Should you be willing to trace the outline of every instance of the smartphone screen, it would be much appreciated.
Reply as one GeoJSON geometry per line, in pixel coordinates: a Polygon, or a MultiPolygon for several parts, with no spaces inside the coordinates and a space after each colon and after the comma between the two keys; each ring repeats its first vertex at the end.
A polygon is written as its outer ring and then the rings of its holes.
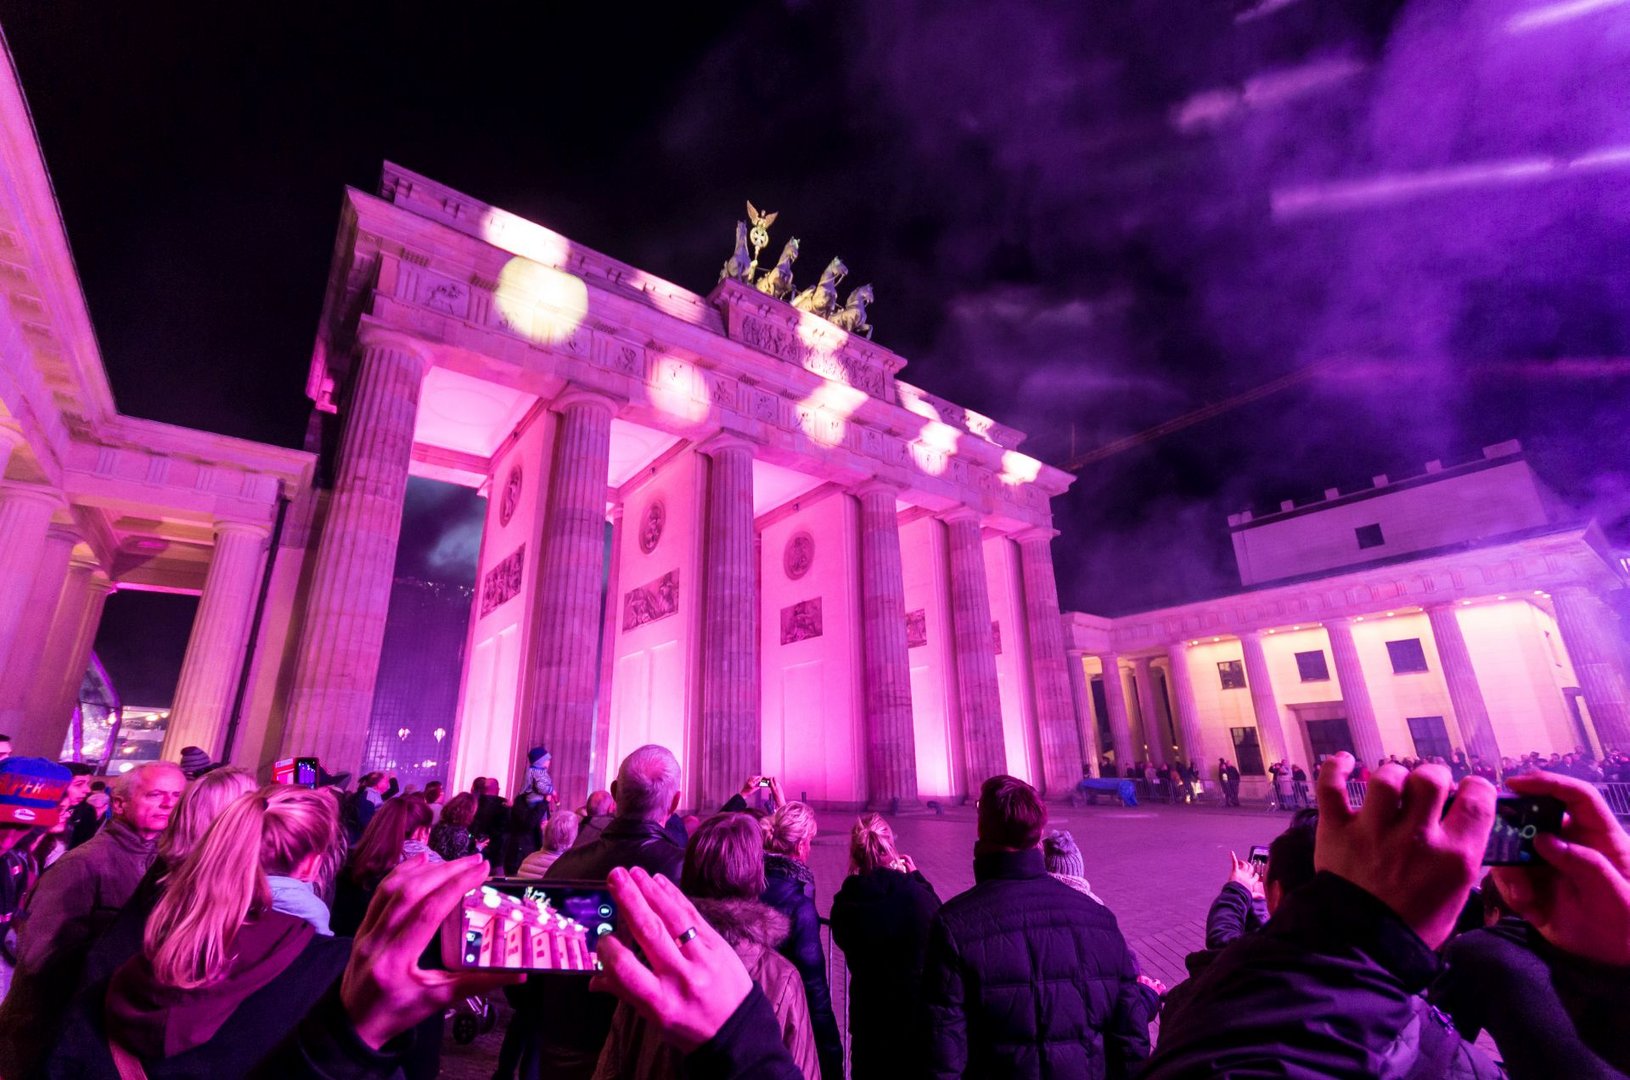
{"type": "Polygon", "coordinates": [[[586,975],[598,970],[597,941],[617,928],[616,902],[602,882],[549,882],[533,879],[495,879],[466,894],[442,927],[442,958],[449,969],[511,970],[586,975]]]}
{"type": "Polygon", "coordinates": [[[1485,866],[1518,866],[1531,864],[1537,860],[1533,845],[1534,837],[1541,833],[1557,833],[1561,830],[1564,805],[1560,800],[1549,796],[1505,796],[1497,799],[1494,825],[1489,836],[1483,860],[1485,866]]]}
{"type": "Polygon", "coordinates": [[[315,789],[318,783],[318,773],[319,763],[317,758],[311,757],[295,758],[295,772],[293,784],[315,789]]]}
{"type": "Polygon", "coordinates": [[[1268,861],[1269,855],[1269,851],[1268,847],[1260,845],[1253,845],[1250,850],[1249,857],[1249,861],[1261,871],[1265,871],[1268,861]]]}

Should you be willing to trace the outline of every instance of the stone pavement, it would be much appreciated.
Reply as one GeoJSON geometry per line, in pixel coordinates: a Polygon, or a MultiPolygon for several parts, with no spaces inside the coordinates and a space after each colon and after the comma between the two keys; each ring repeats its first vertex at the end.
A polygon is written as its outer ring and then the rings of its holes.
{"type": "MultiPolygon", "coordinates": [[[[1228,875],[1230,850],[1244,857],[1252,844],[1266,844],[1288,824],[1289,815],[1262,810],[1142,805],[1137,808],[1050,806],[1053,827],[1070,829],[1083,853],[1087,877],[1096,892],[1116,914],[1123,932],[1147,973],[1171,986],[1185,977],[1183,956],[1203,944],[1205,913],[1228,875]]],[[[949,808],[943,816],[911,815],[892,819],[902,852],[910,854],[944,899],[972,886],[973,807],[949,808]]],[[[823,812],[811,859],[817,878],[821,914],[828,915],[831,899],[847,871],[848,832],[855,815],[823,812]]],[[[459,1080],[491,1077],[506,1015],[497,1029],[464,1048],[447,1039],[442,1076],[459,1080]]],[[[841,954],[835,954],[829,962],[838,1016],[847,1015],[841,954]]]]}

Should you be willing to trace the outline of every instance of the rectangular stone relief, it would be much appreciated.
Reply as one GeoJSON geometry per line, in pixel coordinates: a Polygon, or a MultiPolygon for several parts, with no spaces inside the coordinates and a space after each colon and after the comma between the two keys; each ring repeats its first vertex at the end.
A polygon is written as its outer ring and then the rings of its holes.
{"type": "Polygon", "coordinates": [[[520,592],[525,545],[523,544],[511,554],[488,571],[483,581],[481,600],[481,616],[486,617],[520,592]]]}
{"type": "Polygon", "coordinates": [[[924,609],[917,609],[906,613],[906,631],[908,648],[915,648],[927,644],[926,614],[924,609]]]}
{"type": "Polygon", "coordinates": [[[822,599],[817,597],[780,609],[781,644],[785,645],[823,636],[822,599]]]}
{"type": "Polygon", "coordinates": [[[672,570],[659,579],[648,584],[631,590],[625,594],[623,606],[623,630],[627,631],[674,615],[678,608],[678,570],[672,570]]]}

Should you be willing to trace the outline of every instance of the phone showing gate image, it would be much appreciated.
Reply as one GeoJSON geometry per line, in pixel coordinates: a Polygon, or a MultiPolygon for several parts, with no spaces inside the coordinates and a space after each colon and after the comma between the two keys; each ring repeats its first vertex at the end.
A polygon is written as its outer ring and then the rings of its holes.
{"type": "Polygon", "coordinates": [[[1483,866],[1523,866],[1539,861],[1534,849],[1534,838],[1541,833],[1557,834],[1561,831],[1564,805],[1559,799],[1549,796],[1503,796],[1496,800],[1495,820],[1485,850],[1483,866]]]}
{"type": "Polygon", "coordinates": [[[494,879],[467,893],[442,925],[441,947],[444,964],[451,970],[501,970],[585,976],[599,970],[598,942],[617,928],[617,906],[608,889],[600,882],[546,882],[536,879],[494,879]]]}

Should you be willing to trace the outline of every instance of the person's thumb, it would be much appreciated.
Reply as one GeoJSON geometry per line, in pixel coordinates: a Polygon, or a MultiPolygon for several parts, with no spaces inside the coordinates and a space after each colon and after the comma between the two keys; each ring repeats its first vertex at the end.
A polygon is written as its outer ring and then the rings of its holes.
{"type": "Polygon", "coordinates": [[[1535,837],[1534,844],[1536,852],[1560,874],[1566,877],[1576,879],[1588,877],[1612,878],[1617,873],[1608,858],[1598,851],[1587,846],[1571,843],[1551,834],[1541,834],[1535,837]]]}

